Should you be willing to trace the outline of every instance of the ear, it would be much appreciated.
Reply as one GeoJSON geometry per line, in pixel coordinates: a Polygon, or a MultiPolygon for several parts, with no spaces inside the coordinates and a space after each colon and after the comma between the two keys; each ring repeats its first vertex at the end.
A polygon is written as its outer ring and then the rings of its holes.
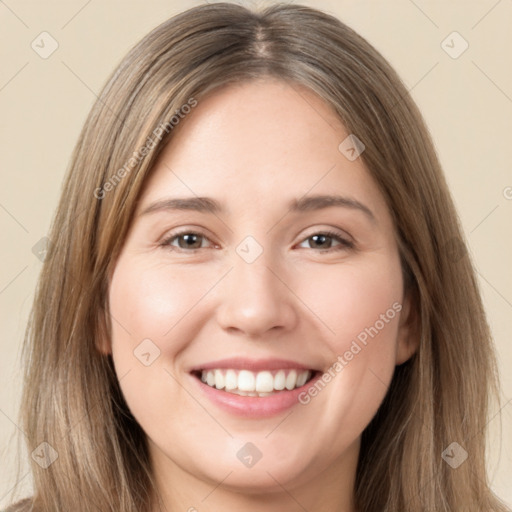
{"type": "Polygon", "coordinates": [[[103,355],[108,355],[112,353],[112,349],[111,344],[110,337],[108,333],[111,332],[109,318],[110,318],[106,310],[108,307],[106,304],[104,307],[100,307],[98,312],[97,323],[97,335],[95,341],[95,345],[97,350],[103,355]]]}
{"type": "Polygon", "coordinates": [[[412,357],[419,347],[420,337],[419,320],[417,316],[415,308],[413,306],[413,298],[410,293],[406,293],[404,298],[400,315],[399,325],[397,338],[396,361],[396,366],[404,363],[412,357]]]}

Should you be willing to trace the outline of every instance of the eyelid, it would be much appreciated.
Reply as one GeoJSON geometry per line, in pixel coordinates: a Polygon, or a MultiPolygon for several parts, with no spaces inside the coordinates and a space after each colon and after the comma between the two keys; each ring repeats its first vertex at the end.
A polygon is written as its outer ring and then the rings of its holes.
{"type": "Polygon", "coordinates": [[[212,245],[218,245],[211,241],[210,237],[205,234],[202,229],[188,228],[184,228],[177,231],[173,231],[168,234],[164,235],[158,245],[165,247],[172,247],[178,251],[187,252],[194,252],[202,248],[183,249],[177,247],[171,246],[171,242],[183,235],[188,234],[196,235],[208,240],[212,245]]]}
{"type": "MultiPolygon", "coordinates": [[[[314,229],[308,234],[303,236],[297,244],[302,244],[314,235],[323,235],[334,239],[338,239],[338,245],[325,249],[321,249],[308,248],[314,252],[324,253],[335,252],[355,248],[355,241],[348,233],[337,228],[328,227],[323,229],[319,228],[314,229]]],[[[186,227],[170,233],[164,236],[158,245],[165,248],[171,247],[171,250],[184,253],[194,253],[207,247],[191,248],[180,248],[171,245],[171,242],[183,235],[190,234],[199,236],[208,241],[215,246],[219,245],[211,240],[209,236],[204,233],[202,228],[188,228],[186,227]]]]}
{"type": "Polygon", "coordinates": [[[331,227],[327,227],[323,228],[313,227],[311,231],[306,235],[302,237],[302,241],[316,234],[328,234],[331,236],[335,236],[340,238],[346,241],[346,242],[355,243],[355,239],[346,231],[339,228],[331,227]]]}
{"type": "Polygon", "coordinates": [[[354,250],[356,247],[352,237],[341,234],[337,231],[331,229],[327,229],[321,230],[322,229],[314,231],[310,234],[303,237],[299,244],[306,242],[310,238],[315,235],[321,235],[326,236],[330,238],[338,240],[338,245],[325,249],[320,249],[316,251],[311,248],[314,252],[319,252],[317,253],[324,254],[334,252],[340,252],[343,250],[354,250]]]}

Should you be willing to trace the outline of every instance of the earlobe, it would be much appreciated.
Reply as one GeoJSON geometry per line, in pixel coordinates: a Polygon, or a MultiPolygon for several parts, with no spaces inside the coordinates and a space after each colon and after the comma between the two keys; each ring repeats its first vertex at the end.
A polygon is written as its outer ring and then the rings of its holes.
{"type": "Polygon", "coordinates": [[[412,304],[412,299],[410,294],[407,294],[403,302],[403,307],[401,312],[397,337],[396,360],[396,366],[404,363],[412,357],[417,351],[419,347],[419,329],[417,316],[412,304]]]}
{"type": "Polygon", "coordinates": [[[97,349],[100,354],[105,355],[110,355],[111,353],[111,348],[110,343],[106,338],[102,337],[98,341],[97,339],[95,344],[97,349]]]}
{"type": "Polygon", "coordinates": [[[109,333],[110,331],[106,318],[105,310],[102,308],[98,314],[97,335],[95,341],[95,346],[100,354],[105,355],[109,355],[112,351],[109,333]]]}

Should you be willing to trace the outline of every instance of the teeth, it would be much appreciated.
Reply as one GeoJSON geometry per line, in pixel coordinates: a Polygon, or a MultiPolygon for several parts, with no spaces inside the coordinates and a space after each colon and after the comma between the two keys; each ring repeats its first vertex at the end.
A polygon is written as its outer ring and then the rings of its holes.
{"type": "Polygon", "coordinates": [[[267,371],[257,373],[255,389],[259,392],[270,392],[274,391],[274,379],[271,373],[267,371]]]}
{"type": "Polygon", "coordinates": [[[284,371],[283,370],[279,370],[274,377],[274,388],[277,390],[282,390],[285,388],[286,380],[286,376],[284,371]]]}
{"type": "Polygon", "coordinates": [[[286,378],[286,389],[290,390],[294,389],[297,383],[297,373],[295,370],[291,370],[287,377],[286,378]]]}
{"type": "Polygon", "coordinates": [[[303,372],[298,375],[297,380],[296,386],[299,387],[303,386],[306,382],[307,378],[307,375],[303,372]]]}
{"type": "Polygon", "coordinates": [[[238,380],[238,386],[237,386],[240,391],[254,392],[256,390],[255,383],[255,377],[252,372],[245,370],[239,371],[238,380]]]}
{"type": "MultiPolygon", "coordinates": [[[[226,372],[225,381],[225,389],[228,390],[232,390],[237,388],[238,384],[238,380],[236,372],[233,370],[229,370],[226,372]]],[[[206,372],[202,372],[204,376],[206,372]]]]}
{"type": "Polygon", "coordinates": [[[215,386],[217,389],[221,389],[225,387],[224,380],[224,376],[220,370],[215,370],[215,386]]]}
{"type": "Polygon", "coordinates": [[[246,370],[224,369],[213,369],[201,371],[201,380],[210,386],[243,396],[268,396],[284,389],[291,390],[304,385],[310,378],[313,373],[309,370],[302,371],[290,370],[264,371],[254,372],[246,370]]]}

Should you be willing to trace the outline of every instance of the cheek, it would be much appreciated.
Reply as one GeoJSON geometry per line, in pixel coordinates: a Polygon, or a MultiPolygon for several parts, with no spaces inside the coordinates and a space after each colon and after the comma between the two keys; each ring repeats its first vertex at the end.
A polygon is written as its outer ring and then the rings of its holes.
{"type": "MultiPolygon", "coordinates": [[[[307,303],[327,329],[325,338],[336,355],[349,349],[352,340],[359,339],[364,345],[365,337],[369,339],[378,337],[392,341],[396,340],[398,312],[401,308],[402,292],[402,281],[400,263],[393,258],[375,257],[351,264],[341,265],[336,269],[332,266],[323,268],[309,274],[307,279],[302,280],[298,294],[307,303]]],[[[378,350],[377,343],[374,348],[378,350]]]]}
{"type": "Polygon", "coordinates": [[[316,287],[304,284],[302,293],[308,303],[315,304],[314,311],[329,329],[323,339],[328,343],[331,361],[320,383],[306,395],[302,397],[304,403],[315,402],[319,408],[331,435],[335,438],[342,424],[348,437],[357,437],[374,416],[384,397],[395,369],[397,339],[402,297],[402,281],[399,259],[376,257],[353,265],[345,265],[338,273],[326,268],[326,275],[316,274],[316,287]]]}
{"type": "Polygon", "coordinates": [[[139,423],[151,432],[151,425],[159,425],[166,419],[165,414],[179,407],[179,411],[187,411],[188,402],[176,403],[177,384],[173,378],[175,371],[172,363],[195,334],[194,330],[192,308],[208,290],[208,281],[204,275],[200,276],[191,272],[185,273],[159,265],[148,265],[133,258],[121,258],[118,262],[110,286],[109,296],[112,330],[112,357],[122,392],[131,411],[139,423]]]}
{"type": "MultiPolygon", "coordinates": [[[[317,325],[323,341],[320,351],[338,355],[350,350],[352,342],[357,339],[363,344],[378,338],[381,342],[372,344],[372,353],[380,353],[379,357],[390,352],[396,339],[398,315],[392,304],[399,304],[402,298],[401,270],[398,258],[376,254],[354,262],[321,265],[316,263],[308,269],[299,269],[287,278],[296,295],[306,304],[312,313],[307,323],[317,325]],[[386,321],[383,327],[382,314],[386,321]],[[376,337],[375,328],[379,331],[376,337]]],[[[218,280],[218,269],[195,267],[193,272],[186,268],[170,267],[162,263],[151,266],[127,258],[119,261],[111,283],[109,300],[113,324],[113,349],[119,356],[129,348],[130,356],[135,348],[143,339],[150,339],[169,357],[179,353],[193,337],[195,329],[199,329],[199,322],[192,321],[202,310],[200,303],[218,280]]],[[[295,298],[290,297],[291,304],[295,298]]]]}
{"type": "Polygon", "coordinates": [[[150,267],[134,262],[120,261],[113,276],[109,295],[110,305],[114,326],[113,344],[125,342],[128,337],[134,344],[148,338],[163,349],[170,338],[174,338],[173,349],[177,351],[182,347],[174,344],[177,338],[174,334],[182,328],[182,322],[190,313],[193,307],[208,291],[215,277],[198,272],[189,272],[174,268],[168,268],[161,264],[150,267]]]}
{"type": "Polygon", "coordinates": [[[152,420],[158,420],[158,412],[166,408],[162,401],[167,399],[172,395],[173,379],[165,370],[175,372],[166,363],[175,359],[177,354],[186,346],[187,340],[181,329],[188,328],[193,331],[187,323],[187,313],[203,293],[204,283],[196,282],[191,274],[186,281],[177,279],[177,272],[135,263],[133,259],[121,258],[116,267],[110,286],[109,297],[112,331],[111,344],[113,360],[123,393],[134,415],[141,411],[152,420]]]}

